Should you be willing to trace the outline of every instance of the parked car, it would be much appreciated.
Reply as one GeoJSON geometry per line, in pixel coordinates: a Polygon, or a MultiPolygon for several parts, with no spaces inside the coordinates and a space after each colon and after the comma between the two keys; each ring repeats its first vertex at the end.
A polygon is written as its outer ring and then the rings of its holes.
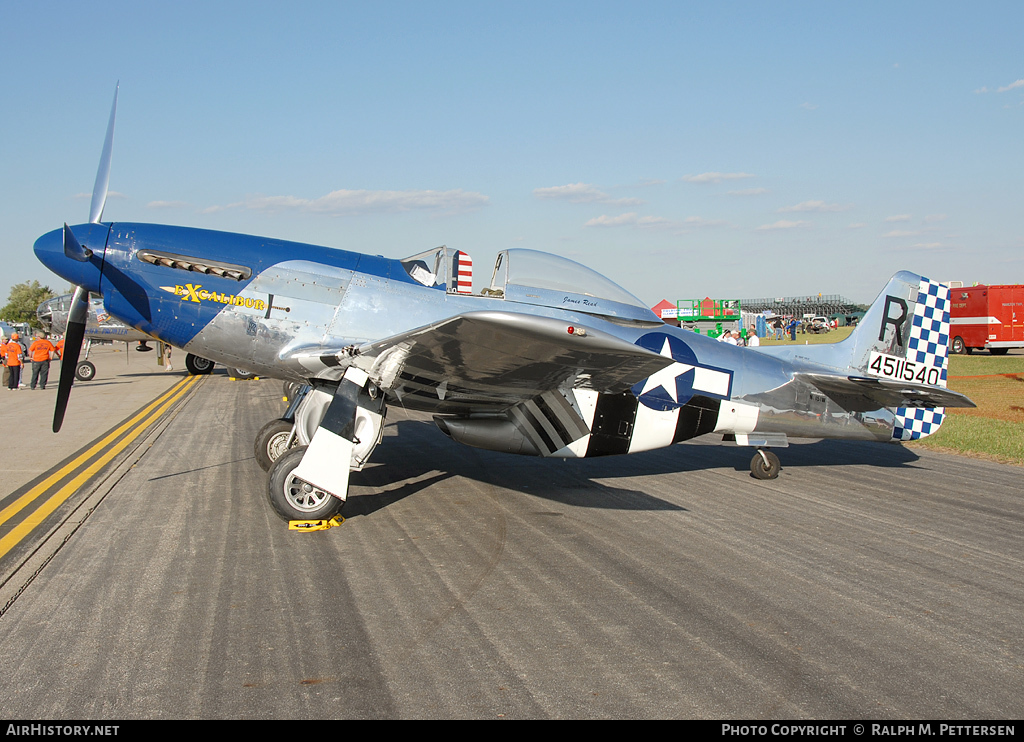
{"type": "Polygon", "coordinates": [[[822,333],[826,333],[832,330],[831,322],[828,318],[821,316],[817,316],[810,319],[807,328],[807,332],[817,334],[822,333]]]}

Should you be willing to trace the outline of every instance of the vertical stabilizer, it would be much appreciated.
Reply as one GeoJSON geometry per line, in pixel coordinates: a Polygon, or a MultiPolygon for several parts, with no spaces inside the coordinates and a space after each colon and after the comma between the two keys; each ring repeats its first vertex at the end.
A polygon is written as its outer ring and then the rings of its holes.
{"type": "MultiPolygon", "coordinates": [[[[866,376],[944,387],[947,383],[948,351],[950,321],[949,288],[941,283],[907,272],[900,272],[893,277],[859,324],[854,334],[840,345],[852,348],[851,368],[866,376]]],[[[944,416],[944,408],[900,408],[895,409],[893,438],[897,440],[914,440],[937,432],[944,416]]]]}

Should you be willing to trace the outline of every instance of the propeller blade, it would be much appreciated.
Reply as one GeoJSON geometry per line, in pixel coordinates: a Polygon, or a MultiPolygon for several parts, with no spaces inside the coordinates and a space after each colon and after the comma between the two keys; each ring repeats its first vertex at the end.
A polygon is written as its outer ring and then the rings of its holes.
{"type": "Polygon", "coordinates": [[[61,362],[60,375],[52,428],[54,433],[59,432],[62,425],[84,338],[89,304],[89,294],[81,287],[77,287],[72,302],[65,335],[64,354],[61,362]]]}
{"type": "Polygon", "coordinates": [[[63,244],[65,257],[81,262],[86,262],[93,253],[89,248],[82,246],[69,227],[65,222],[63,234],[63,244]]]}
{"type": "Polygon", "coordinates": [[[109,181],[113,138],[119,83],[115,86],[115,93],[100,162],[94,186],[92,197],[89,222],[97,224],[101,221],[107,195],[109,181]]]}

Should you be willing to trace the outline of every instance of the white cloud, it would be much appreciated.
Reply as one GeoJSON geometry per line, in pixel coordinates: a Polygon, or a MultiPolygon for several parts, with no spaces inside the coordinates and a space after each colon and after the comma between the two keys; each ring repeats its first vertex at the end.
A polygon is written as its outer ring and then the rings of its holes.
{"type": "Polygon", "coordinates": [[[897,238],[902,237],[917,236],[922,233],[918,230],[894,230],[882,235],[886,238],[897,238]]]}
{"type": "Polygon", "coordinates": [[[848,225],[848,229],[860,229],[869,226],[864,222],[859,222],[857,223],[852,223],[848,225]]]}
{"type": "Polygon", "coordinates": [[[708,172],[696,175],[686,175],[681,178],[687,182],[703,184],[709,183],[716,184],[729,180],[735,180],[756,177],[755,175],[747,173],[730,173],[708,172]]]}
{"type": "Polygon", "coordinates": [[[814,110],[818,108],[818,104],[814,104],[809,102],[805,102],[800,105],[800,108],[807,110],[814,110]]]}
{"type": "Polygon", "coordinates": [[[726,195],[741,196],[751,196],[764,194],[769,192],[768,188],[760,187],[756,187],[754,188],[742,189],[730,191],[726,195]]]}
{"type": "Polygon", "coordinates": [[[885,218],[885,222],[889,223],[900,222],[907,222],[911,220],[911,215],[907,214],[903,214],[899,215],[895,215],[885,218]]]}
{"type": "Polygon", "coordinates": [[[633,206],[643,204],[642,200],[634,198],[622,198],[616,199],[601,191],[592,185],[581,183],[575,183],[562,186],[547,187],[534,189],[533,193],[535,197],[543,199],[564,199],[574,203],[603,203],[620,206],[633,206]]]}
{"type": "MultiPolygon", "coordinates": [[[[1000,93],[1006,92],[1015,89],[1024,87],[1024,79],[1019,79],[1007,85],[997,88],[995,92],[1000,93]]],[[[983,94],[991,92],[993,91],[986,86],[984,86],[973,91],[977,94],[983,94]]]]}
{"type": "Polygon", "coordinates": [[[714,227],[718,227],[727,225],[727,222],[723,220],[710,220],[695,216],[693,217],[688,217],[682,221],[682,226],[697,228],[714,227]]]}
{"type": "Polygon", "coordinates": [[[771,224],[767,224],[757,227],[755,231],[771,231],[784,230],[798,228],[809,225],[810,223],[806,221],[794,221],[780,220],[771,224]]]}
{"type": "Polygon", "coordinates": [[[591,219],[584,224],[585,227],[611,227],[636,224],[638,216],[635,212],[631,212],[617,216],[612,216],[604,215],[591,219]]]}
{"type": "Polygon", "coordinates": [[[315,199],[306,199],[293,196],[248,196],[243,201],[225,205],[217,205],[206,208],[201,213],[213,213],[229,209],[239,208],[266,213],[277,213],[288,211],[333,215],[351,215],[371,213],[396,213],[419,210],[453,213],[469,211],[486,205],[490,199],[482,194],[458,189],[445,191],[423,190],[394,191],[374,190],[348,190],[342,189],[315,199]]]}
{"type": "Polygon", "coordinates": [[[688,217],[681,221],[673,220],[662,217],[648,216],[639,216],[635,211],[615,216],[603,215],[590,220],[584,224],[584,227],[617,227],[628,226],[649,229],[668,229],[683,232],[693,229],[724,226],[728,223],[720,220],[711,220],[696,216],[688,217]]]}
{"type": "Polygon", "coordinates": [[[158,209],[165,209],[184,208],[188,206],[187,202],[179,201],[164,201],[158,200],[156,201],[152,201],[147,204],[147,208],[158,209]]]}
{"type": "Polygon", "coordinates": [[[925,216],[925,223],[936,223],[944,221],[948,218],[946,214],[934,214],[925,216]]]}
{"type": "Polygon", "coordinates": [[[778,213],[797,212],[836,212],[849,210],[853,205],[828,204],[823,201],[817,200],[813,200],[799,203],[793,206],[778,209],[778,213]]]}
{"type": "Polygon", "coordinates": [[[583,225],[586,227],[613,227],[622,226],[655,227],[667,226],[673,223],[669,220],[661,217],[645,216],[641,217],[636,212],[631,212],[616,216],[603,215],[590,220],[583,225]]]}

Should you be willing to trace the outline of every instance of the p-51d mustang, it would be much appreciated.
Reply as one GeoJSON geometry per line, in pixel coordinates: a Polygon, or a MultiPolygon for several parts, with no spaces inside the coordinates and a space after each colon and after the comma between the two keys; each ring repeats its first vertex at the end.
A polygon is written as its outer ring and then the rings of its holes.
{"type": "MultiPolygon", "coordinates": [[[[381,440],[387,407],[392,404],[430,412],[441,431],[460,443],[516,454],[563,457],[600,456],[650,450],[712,432],[757,449],[750,465],[753,475],[764,480],[776,477],[781,465],[769,448],[786,446],[790,437],[904,441],[937,431],[946,407],[974,406],[968,398],[946,389],[949,289],[914,273],[896,273],[850,338],[834,345],[741,348],[663,324],[640,300],[599,274],[575,262],[529,249],[500,252],[488,287],[477,295],[466,290],[464,254],[442,247],[399,260],[298,243],[180,227],[101,221],[114,116],[112,111],[90,223],[56,230],[37,239],[34,250],[44,265],[78,286],[66,353],[89,292],[102,294],[105,311],[147,334],[205,358],[313,387],[294,411],[294,422],[269,471],[268,495],[276,511],[287,519],[324,519],[339,511],[347,496],[350,470],[360,470],[381,440]]],[[[62,372],[54,428],[58,429],[69,389],[62,372]]]]}

